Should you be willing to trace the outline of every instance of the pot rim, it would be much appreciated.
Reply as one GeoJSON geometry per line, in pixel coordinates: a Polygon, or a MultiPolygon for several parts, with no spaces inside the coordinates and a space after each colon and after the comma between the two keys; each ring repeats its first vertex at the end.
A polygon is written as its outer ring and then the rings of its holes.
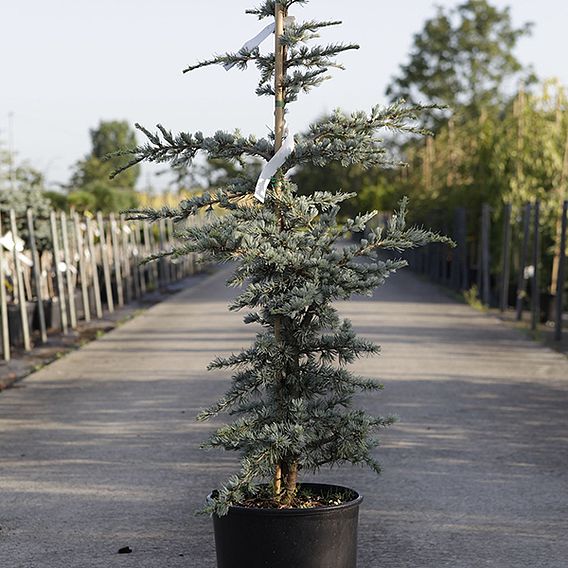
{"type": "MultiPolygon", "coordinates": [[[[263,508],[247,507],[236,505],[229,506],[229,514],[270,516],[299,516],[322,515],[332,513],[341,510],[358,507],[363,500],[363,496],[357,491],[351,488],[335,484],[313,483],[299,483],[300,487],[328,488],[351,492],[354,496],[353,500],[337,505],[331,505],[319,507],[305,508],[297,508],[277,509],[263,508]]],[[[207,496],[207,500],[212,499],[211,494],[207,496]]]]}

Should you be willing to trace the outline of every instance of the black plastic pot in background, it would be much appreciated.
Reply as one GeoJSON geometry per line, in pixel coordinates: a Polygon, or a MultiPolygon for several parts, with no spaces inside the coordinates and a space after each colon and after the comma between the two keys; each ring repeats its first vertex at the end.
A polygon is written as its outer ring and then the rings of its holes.
{"type": "Polygon", "coordinates": [[[354,491],[343,487],[318,484],[301,484],[305,488],[320,494],[335,492],[352,495],[352,499],[343,505],[306,509],[264,509],[240,507],[231,507],[228,514],[222,517],[213,516],[218,568],[357,568],[357,535],[359,506],[363,498],[354,491]]]}
{"type": "Polygon", "coordinates": [[[555,320],[555,296],[549,293],[540,293],[540,322],[544,323],[555,320]]]}
{"type": "Polygon", "coordinates": [[[46,325],[48,329],[54,329],[61,330],[61,317],[59,301],[59,297],[55,297],[47,301],[46,310],[46,325]]]}
{"type": "MultiPolygon", "coordinates": [[[[10,344],[15,347],[22,347],[24,344],[24,338],[20,310],[20,306],[17,304],[7,304],[9,338],[10,344]]],[[[28,331],[31,337],[34,314],[36,307],[36,302],[26,302],[26,306],[28,323],[28,331]]]]}
{"type": "MultiPolygon", "coordinates": [[[[46,329],[50,329],[52,325],[51,322],[51,299],[45,299],[41,301],[43,304],[46,329]]],[[[40,323],[38,302],[36,300],[35,304],[35,308],[33,316],[33,324],[32,326],[34,331],[40,331],[40,323]]]]}
{"type": "MultiPolygon", "coordinates": [[[[85,308],[83,302],[83,296],[81,290],[75,290],[75,300],[76,316],[78,320],[85,320],[85,308]]],[[[94,320],[95,314],[95,294],[93,288],[88,289],[87,299],[89,303],[89,311],[90,315],[94,320]]],[[[67,305],[69,309],[69,304],[67,301],[67,305]]]]}

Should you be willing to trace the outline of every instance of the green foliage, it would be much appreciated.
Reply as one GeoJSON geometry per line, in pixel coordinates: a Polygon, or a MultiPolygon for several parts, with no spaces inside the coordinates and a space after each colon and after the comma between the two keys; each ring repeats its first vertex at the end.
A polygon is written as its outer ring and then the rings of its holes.
{"type": "MultiPolygon", "coordinates": [[[[155,220],[168,217],[178,223],[203,211],[215,211],[221,214],[204,216],[204,223],[178,231],[179,246],[167,254],[181,256],[195,252],[214,262],[235,262],[235,271],[227,284],[240,289],[229,309],[246,311],[244,322],[255,326],[256,337],[252,345],[239,353],[213,360],[209,369],[233,369],[232,384],[225,396],[198,416],[201,421],[221,413],[230,413],[235,421],[218,429],[204,446],[239,452],[242,470],[228,481],[210,507],[218,515],[226,514],[228,506],[256,493],[258,482],[274,479],[275,472],[281,471],[287,490],[295,491],[295,471],[309,472],[346,463],[365,465],[380,471],[373,453],[377,430],[392,423],[392,418],[372,416],[353,406],[353,396],[359,392],[371,392],[382,388],[374,379],[358,376],[347,369],[357,358],[378,354],[378,346],[356,335],[349,321],[341,319],[333,304],[359,294],[369,295],[406,262],[400,259],[383,260],[379,253],[384,250],[399,252],[432,242],[448,242],[444,237],[425,229],[406,226],[406,199],[386,227],[377,227],[357,244],[343,246],[342,242],[350,233],[362,233],[377,214],[376,210],[339,222],[340,207],[354,194],[323,191],[323,187],[308,195],[300,195],[295,184],[284,179],[284,172],[295,165],[308,164],[321,168],[390,166],[397,162],[388,155],[381,141],[381,131],[420,132],[414,120],[425,107],[396,104],[347,115],[338,111],[330,117],[311,125],[305,134],[296,136],[296,149],[269,186],[264,205],[254,199],[256,175],[237,170],[237,178],[217,188],[181,202],[177,208],[132,210],[130,218],[155,220]]],[[[209,158],[246,162],[247,158],[270,160],[275,151],[273,139],[218,132],[212,136],[186,133],[173,134],[160,125],[156,134],[138,125],[149,141],[122,155],[131,154],[130,166],[145,160],[188,166],[200,152],[209,158]]],[[[339,46],[323,49],[298,46],[295,38],[302,37],[302,23],[288,27],[284,40],[290,47],[288,62],[295,61],[305,74],[330,66],[329,58],[344,50],[339,46]]],[[[259,68],[263,84],[269,84],[274,75],[274,53],[262,57],[256,52],[219,56],[195,67],[236,61],[242,67],[253,60],[259,68]]],[[[270,0],[253,12],[261,18],[270,14],[275,4],[270,0]]],[[[272,495],[276,504],[286,504],[275,482],[272,495]]],[[[295,4],[288,0],[281,5],[295,4]]]]}
{"type": "MultiPolygon", "coordinates": [[[[47,246],[50,238],[49,225],[48,221],[51,204],[44,190],[44,181],[41,173],[25,163],[16,163],[7,151],[0,146],[0,211],[7,214],[12,209],[16,211],[18,235],[26,241],[29,237],[26,217],[27,209],[31,208],[37,221],[35,234],[38,247],[41,251],[47,246]]],[[[4,224],[3,231],[9,230],[8,225],[4,224]]]]}
{"type": "Polygon", "coordinates": [[[53,209],[60,210],[64,210],[68,208],[68,198],[67,194],[60,191],[49,190],[44,192],[44,194],[53,209]]]}
{"type": "Polygon", "coordinates": [[[513,26],[509,7],[500,11],[486,0],[469,0],[449,10],[439,7],[435,17],[427,21],[422,31],[416,34],[408,64],[401,65],[399,75],[394,78],[386,93],[394,101],[402,97],[410,101],[424,100],[442,105],[448,105],[452,110],[467,109],[472,115],[479,115],[482,109],[503,102],[506,95],[505,87],[514,80],[528,82],[532,80],[532,73],[525,70],[514,54],[514,49],[521,38],[530,34],[532,24],[526,24],[518,28],[513,26]]]}
{"type": "Polygon", "coordinates": [[[134,190],[141,168],[131,168],[118,180],[110,181],[111,173],[123,166],[125,161],[121,156],[110,156],[119,150],[126,148],[131,149],[136,146],[136,136],[127,121],[101,121],[97,128],[90,130],[92,148],[90,153],[82,160],[77,163],[71,182],[72,188],[83,188],[93,182],[104,182],[112,188],[134,190]]]}
{"type": "Polygon", "coordinates": [[[92,148],[90,153],[82,160],[77,163],[71,181],[67,204],[81,211],[92,210],[100,210],[106,213],[136,206],[138,202],[135,193],[135,185],[140,173],[140,166],[132,167],[118,179],[111,179],[112,172],[124,166],[126,159],[116,155],[117,150],[127,148],[133,149],[136,145],[136,138],[135,133],[126,121],[101,121],[98,127],[90,131],[92,148]]]}
{"type": "Polygon", "coordinates": [[[96,197],[92,192],[88,191],[81,190],[77,190],[69,193],[67,197],[67,202],[68,206],[75,208],[78,212],[95,211],[97,210],[96,197]]]}
{"type": "Polygon", "coordinates": [[[479,291],[476,285],[474,285],[468,290],[463,291],[463,297],[467,304],[473,308],[479,311],[485,312],[488,308],[483,303],[479,296],[479,291]]]}
{"type": "Polygon", "coordinates": [[[117,189],[104,182],[95,182],[88,183],[82,190],[73,191],[68,194],[68,204],[81,212],[88,211],[116,212],[138,206],[138,198],[136,192],[126,189],[117,189]]]}
{"type": "Polygon", "coordinates": [[[450,212],[458,205],[477,212],[484,202],[499,210],[504,203],[512,203],[518,213],[525,202],[538,198],[544,202],[545,218],[549,210],[557,212],[561,198],[560,192],[568,137],[568,101],[564,89],[554,82],[544,83],[541,93],[521,92],[498,112],[487,112],[478,117],[452,121],[440,128],[436,139],[420,145],[416,144],[406,148],[406,156],[410,166],[405,177],[391,180],[397,194],[408,194],[427,218],[435,210],[450,212]]]}

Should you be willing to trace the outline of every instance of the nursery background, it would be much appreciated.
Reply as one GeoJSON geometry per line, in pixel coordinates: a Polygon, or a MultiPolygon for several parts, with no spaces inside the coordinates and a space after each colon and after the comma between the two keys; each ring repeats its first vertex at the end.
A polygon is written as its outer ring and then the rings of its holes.
{"type": "MultiPolygon", "coordinates": [[[[396,171],[305,167],[295,178],[305,192],[330,185],[359,194],[350,205],[351,213],[373,209],[390,212],[403,194],[412,198],[414,220],[452,234],[463,250],[447,257],[445,252],[434,252],[432,276],[486,306],[506,308],[542,310],[537,319],[555,321],[562,210],[568,167],[566,101],[567,68],[562,59],[564,38],[561,28],[568,6],[549,0],[536,7],[531,2],[443,2],[436,7],[417,0],[384,7],[361,0],[339,30],[329,30],[330,42],[356,36],[362,49],[344,57],[348,71],[335,74],[334,81],[317,90],[288,118],[290,128],[297,133],[338,107],[346,111],[399,100],[448,105],[448,110],[426,122],[437,136],[425,139],[389,139],[393,154],[410,165],[396,171]],[[532,232],[540,231],[539,257],[535,262],[532,232]],[[539,220],[533,220],[536,200],[539,204],[539,220]],[[532,275],[533,303],[528,295],[532,275]]],[[[185,125],[195,130],[216,131],[235,121],[262,136],[271,109],[268,101],[249,102],[254,70],[230,75],[230,101],[227,105],[227,75],[216,68],[190,78],[179,72],[192,58],[204,56],[212,42],[219,49],[236,49],[245,34],[255,35],[254,19],[236,28],[230,24],[244,8],[234,3],[225,5],[222,18],[214,5],[170,1],[159,7],[149,2],[90,3],[62,1],[51,3],[29,1],[6,4],[4,12],[7,25],[0,41],[3,53],[3,87],[0,94],[0,154],[3,209],[30,203],[44,216],[49,207],[66,210],[116,212],[135,205],[175,203],[178,196],[221,184],[231,173],[232,164],[201,162],[190,171],[172,172],[169,168],[143,165],[110,182],[109,175],[121,161],[103,159],[109,152],[135,144],[134,123],[185,125]],[[193,26],[194,21],[209,22],[207,26],[193,26]]],[[[314,16],[321,7],[309,3],[304,9],[306,19],[314,16]]],[[[325,4],[330,13],[343,7],[340,1],[325,4]]],[[[416,259],[414,268],[425,270],[416,259]]]]}

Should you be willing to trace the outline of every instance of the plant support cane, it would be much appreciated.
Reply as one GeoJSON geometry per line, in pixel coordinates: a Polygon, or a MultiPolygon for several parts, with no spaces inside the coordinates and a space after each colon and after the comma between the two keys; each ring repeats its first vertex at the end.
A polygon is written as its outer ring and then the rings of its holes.
{"type": "Polygon", "coordinates": [[[355,393],[379,391],[382,387],[376,380],[358,376],[348,368],[359,357],[378,354],[378,347],[368,340],[357,336],[350,322],[340,317],[333,302],[371,293],[407,262],[397,257],[384,260],[378,253],[383,250],[400,252],[430,243],[452,241],[428,230],[406,225],[406,199],[385,227],[367,228],[377,210],[339,222],[340,204],[354,196],[337,191],[320,191],[303,196],[285,174],[294,167],[309,164],[324,167],[337,161],[344,165],[384,166],[393,164],[379,138],[381,129],[406,133],[424,133],[415,120],[426,107],[397,104],[349,114],[338,111],[308,127],[304,134],[285,133],[285,114],[300,95],[323,83],[330,68],[340,67],[335,58],[343,52],[359,48],[354,44],[310,45],[321,30],[341,23],[337,21],[310,21],[298,23],[287,15],[290,7],[305,0],[268,0],[248,12],[271,23],[240,49],[188,67],[186,72],[212,65],[243,69],[252,63],[261,71],[257,94],[275,99],[274,133],[264,138],[220,131],[210,137],[199,132],[174,134],[159,124],[157,133],[137,125],[148,139],[144,145],[118,153],[131,156],[126,168],[145,161],[189,166],[198,153],[244,164],[259,159],[267,162],[259,176],[246,168],[223,186],[183,200],[176,208],[130,210],[129,219],[162,222],[167,218],[177,223],[207,211],[212,213],[178,234],[174,247],[150,256],[148,260],[196,254],[205,261],[234,262],[235,269],[227,284],[240,290],[229,309],[246,311],[244,322],[255,326],[256,336],[250,347],[226,357],[217,357],[208,369],[233,369],[232,382],[225,396],[197,416],[200,421],[228,412],[234,421],[218,428],[203,446],[239,453],[241,469],[208,497],[206,510],[213,515],[218,568],[352,568],[356,567],[358,510],[362,498],[355,490],[340,486],[302,482],[305,475],[342,464],[366,465],[378,473],[380,469],[374,454],[377,431],[393,423],[393,418],[372,415],[354,406],[355,393]],[[262,54],[259,45],[274,32],[275,53],[262,54]],[[367,237],[342,247],[341,243],[351,234],[366,232],[367,237]]]}

